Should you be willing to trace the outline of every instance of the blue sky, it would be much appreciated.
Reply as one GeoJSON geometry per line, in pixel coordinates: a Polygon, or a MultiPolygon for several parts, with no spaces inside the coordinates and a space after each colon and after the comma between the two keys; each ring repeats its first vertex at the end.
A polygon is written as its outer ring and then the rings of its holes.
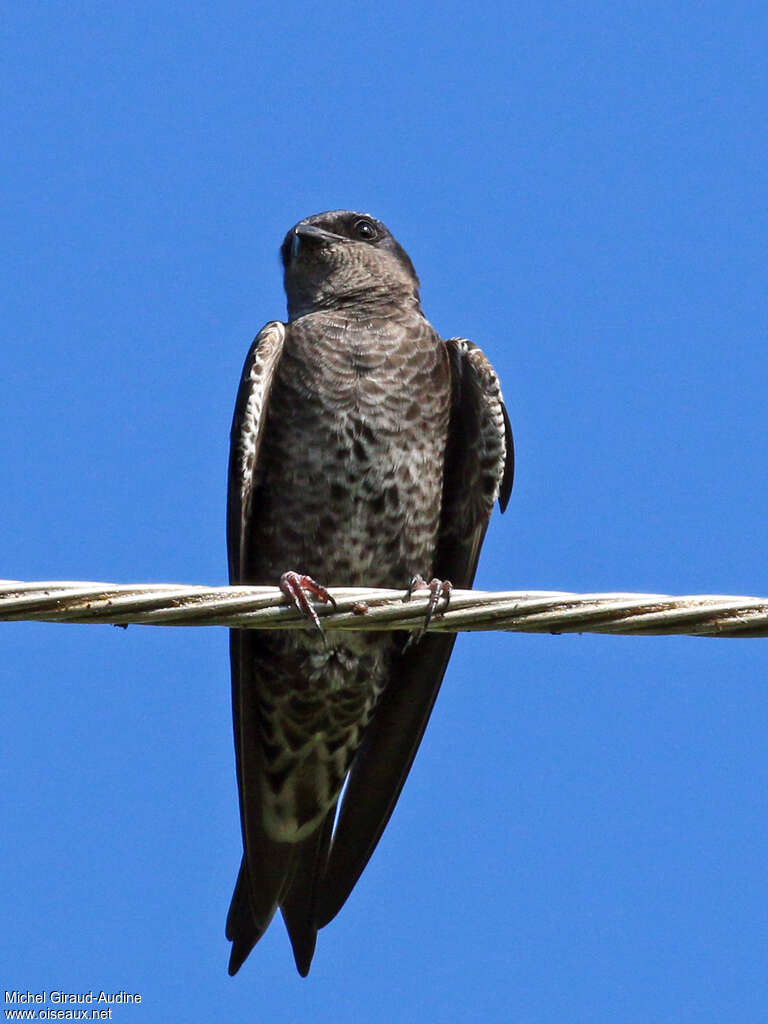
{"type": "MultiPolygon", "coordinates": [[[[766,11],[761,3],[409,4],[159,3],[13,4],[2,28],[3,343],[0,347],[3,508],[0,575],[8,578],[225,583],[225,481],[229,423],[242,359],[255,332],[285,311],[277,253],[284,231],[304,215],[339,206],[370,211],[388,224],[420,272],[425,312],[443,335],[465,334],[483,347],[500,373],[516,437],[519,472],[507,515],[493,519],[477,581],[482,588],[756,594],[768,592],[766,342],[766,11]]],[[[225,631],[38,625],[0,625],[3,693],[0,988],[139,991],[143,1006],[114,1011],[120,1021],[220,1020],[614,1022],[754,1022],[768,1014],[768,705],[768,641],[483,634],[461,637],[415,767],[381,845],[342,914],[321,934],[310,978],[298,979],[282,924],[275,923],[236,979],[227,978],[223,924],[240,855],[225,631]]]]}

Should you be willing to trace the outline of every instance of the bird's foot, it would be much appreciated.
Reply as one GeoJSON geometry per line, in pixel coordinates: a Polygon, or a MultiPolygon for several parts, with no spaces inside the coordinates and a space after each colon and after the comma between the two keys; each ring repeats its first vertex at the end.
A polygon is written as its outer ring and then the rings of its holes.
{"type": "Polygon", "coordinates": [[[450,581],[433,578],[428,584],[419,574],[412,578],[403,599],[403,603],[410,601],[413,593],[422,590],[428,590],[430,594],[423,624],[419,630],[412,633],[406,646],[421,639],[435,614],[443,614],[449,607],[451,594],[453,587],[450,581]],[[438,612],[438,606],[441,599],[445,602],[438,612]]]}
{"type": "Polygon", "coordinates": [[[326,588],[319,584],[310,576],[300,574],[294,571],[287,571],[281,576],[279,584],[280,589],[300,614],[311,619],[325,641],[325,635],[316,611],[308,596],[308,594],[323,603],[328,603],[335,609],[337,604],[326,588]]]}

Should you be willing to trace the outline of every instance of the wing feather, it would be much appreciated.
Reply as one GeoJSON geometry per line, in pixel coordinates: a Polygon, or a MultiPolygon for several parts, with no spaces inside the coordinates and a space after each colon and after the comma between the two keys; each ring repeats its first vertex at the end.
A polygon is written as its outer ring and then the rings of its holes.
{"type": "Polygon", "coordinates": [[[246,582],[244,560],[247,548],[245,540],[251,521],[253,495],[258,479],[258,458],[266,417],[267,406],[276,368],[283,350],[285,338],[285,325],[276,320],[265,325],[255,339],[246,357],[237,396],[230,437],[230,450],[227,519],[227,534],[230,583],[246,582]]]}
{"type": "MultiPolygon", "coordinates": [[[[263,835],[260,782],[264,769],[253,698],[255,686],[249,653],[258,639],[247,630],[230,630],[233,721],[244,854],[227,921],[226,935],[233,943],[229,970],[234,975],[268,925],[277,907],[291,859],[290,853],[263,835]]],[[[253,511],[253,497],[258,481],[258,459],[270,392],[285,340],[285,326],[278,322],[270,322],[260,331],[246,357],[237,397],[231,433],[228,491],[227,532],[230,583],[247,583],[247,543],[253,511]]]]}

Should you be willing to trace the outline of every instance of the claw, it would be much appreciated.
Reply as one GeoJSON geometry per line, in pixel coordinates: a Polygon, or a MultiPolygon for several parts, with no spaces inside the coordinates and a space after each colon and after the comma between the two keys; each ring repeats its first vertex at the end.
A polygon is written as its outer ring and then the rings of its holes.
{"type": "Polygon", "coordinates": [[[309,576],[300,574],[294,571],[287,571],[280,578],[279,586],[284,595],[288,598],[299,613],[311,619],[325,641],[325,635],[316,611],[308,597],[308,593],[323,603],[328,603],[336,610],[336,603],[334,599],[326,589],[309,576]]]}
{"type": "Polygon", "coordinates": [[[434,578],[427,584],[420,574],[412,578],[403,599],[404,603],[410,601],[413,593],[418,590],[428,590],[430,595],[422,627],[411,634],[406,646],[421,639],[435,614],[443,614],[449,606],[451,594],[453,587],[450,581],[444,581],[434,578]],[[442,597],[444,604],[439,613],[437,609],[442,597]]]}

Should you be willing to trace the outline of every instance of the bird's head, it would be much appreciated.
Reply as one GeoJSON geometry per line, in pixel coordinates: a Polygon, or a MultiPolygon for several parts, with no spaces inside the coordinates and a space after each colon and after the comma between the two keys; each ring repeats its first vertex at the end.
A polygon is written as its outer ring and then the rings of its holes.
{"type": "Polygon", "coordinates": [[[383,224],[369,215],[345,210],[336,210],[313,215],[297,223],[287,234],[281,248],[289,317],[294,319],[306,313],[324,309],[375,308],[379,303],[394,302],[419,305],[419,281],[409,257],[383,224]]]}

